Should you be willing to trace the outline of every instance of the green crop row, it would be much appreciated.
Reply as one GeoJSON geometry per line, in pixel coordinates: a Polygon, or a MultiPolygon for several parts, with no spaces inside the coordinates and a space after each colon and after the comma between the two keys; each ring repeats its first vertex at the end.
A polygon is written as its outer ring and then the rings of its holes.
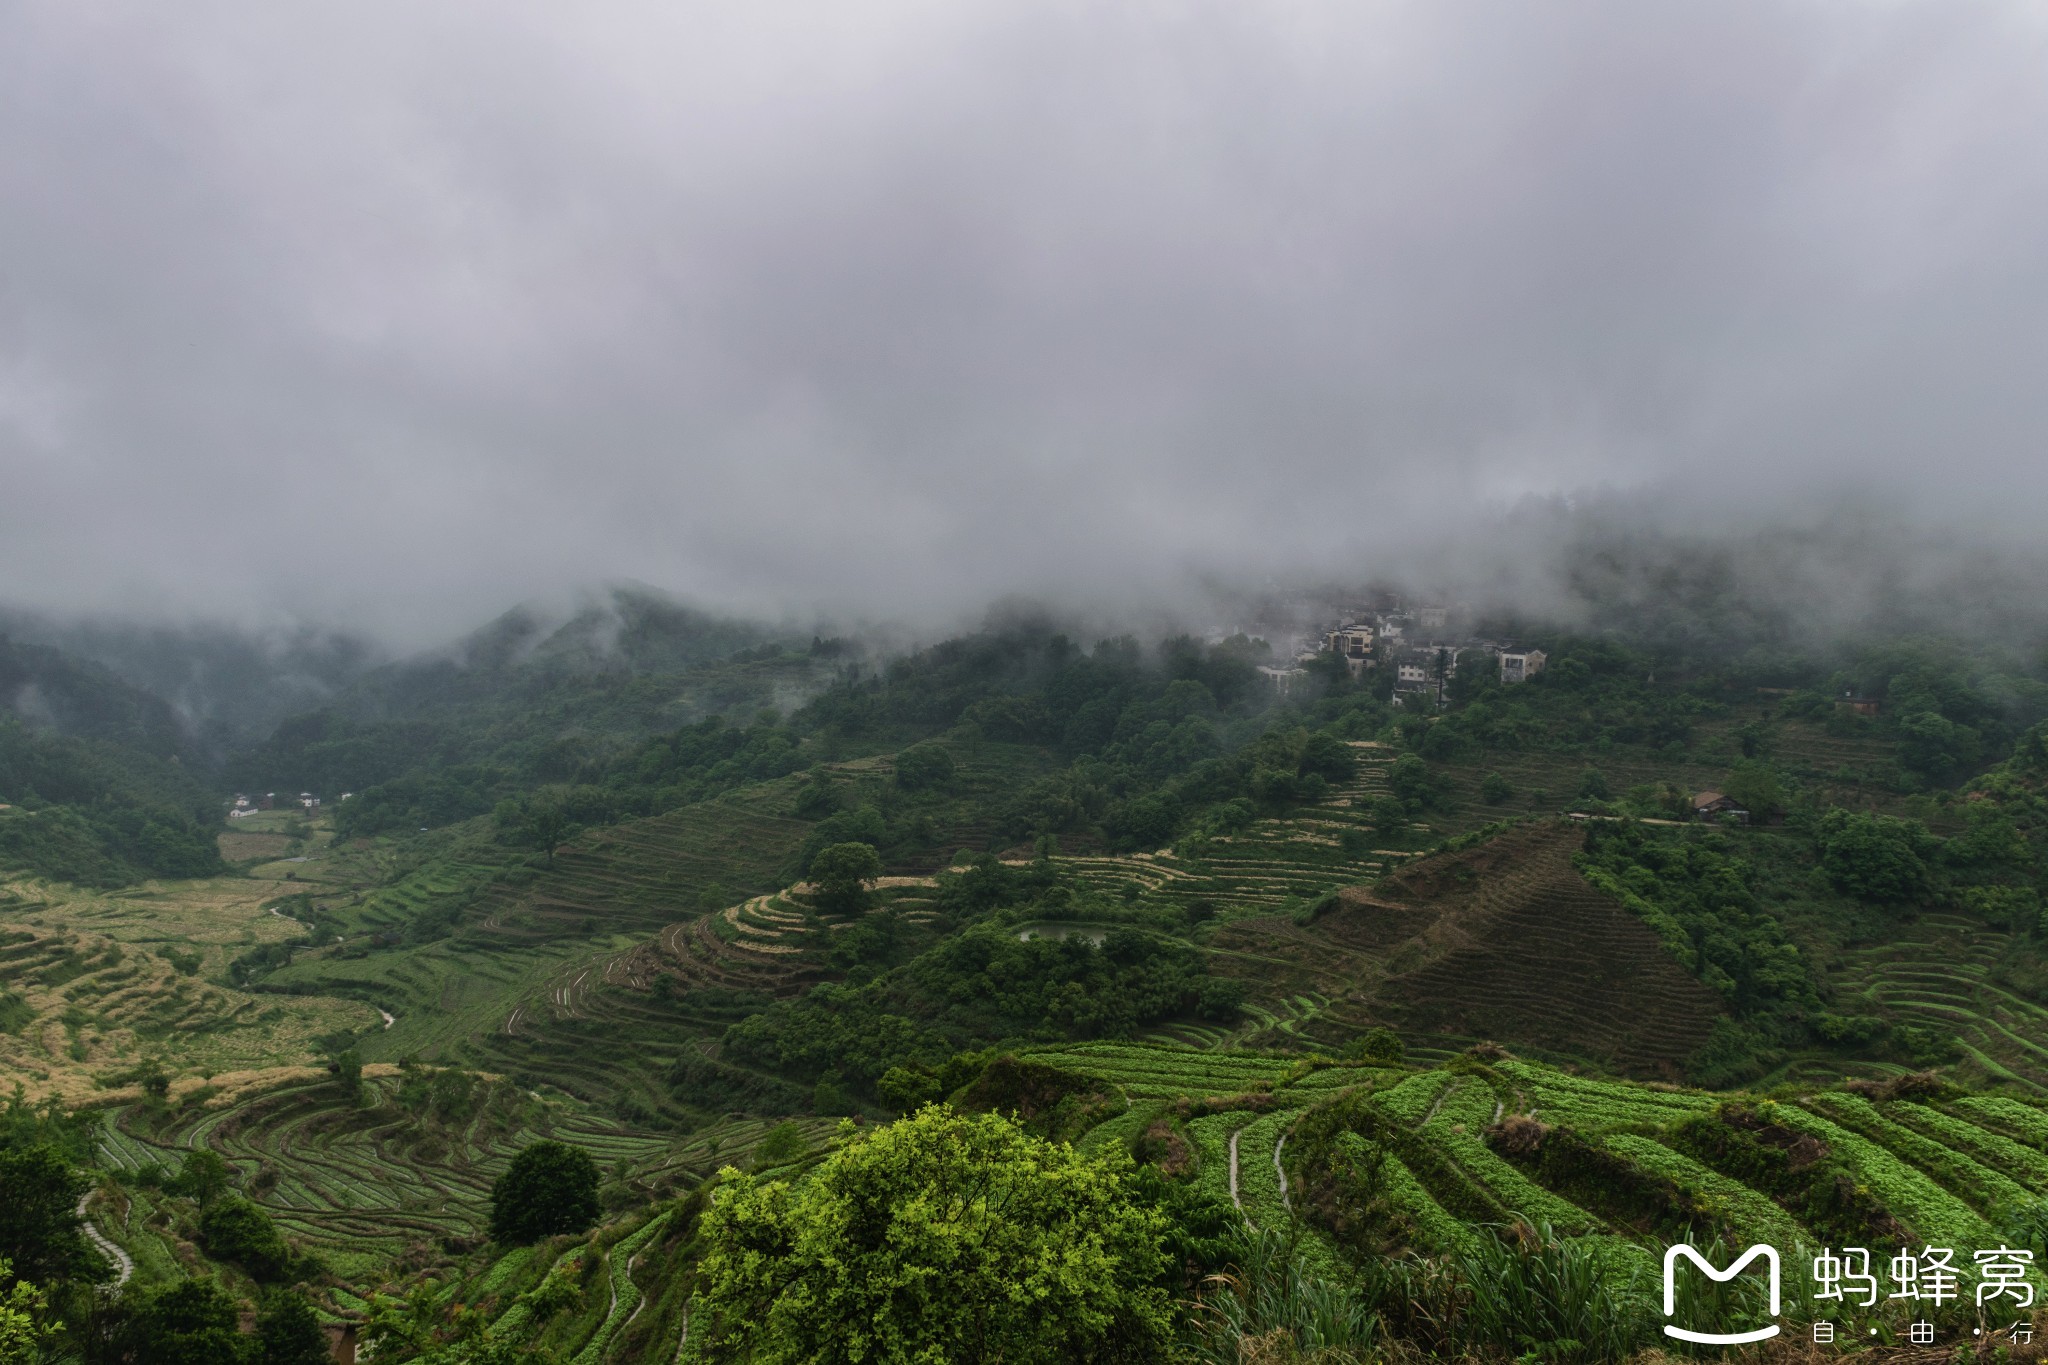
{"type": "Polygon", "coordinates": [[[637,1310],[643,1294],[631,1278],[632,1261],[639,1250],[664,1229],[673,1215],[665,1212],[652,1219],[640,1229],[617,1242],[609,1249],[609,1270],[610,1305],[605,1318],[589,1341],[572,1359],[572,1365],[597,1365],[619,1329],[637,1310]]]}
{"type": "Polygon", "coordinates": [[[1587,1092],[1549,1093],[1540,1092],[1533,1096],[1533,1113],[1546,1122],[1567,1123],[1585,1130],[1599,1132],[1623,1128],[1659,1127],[1691,1117],[1699,1111],[1637,1102],[1625,1094],[1599,1094],[1587,1092]]]}
{"type": "Polygon", "coordinates": [[[1994,1130],[1922,1104],[1903,1103],[1889,1106],[1886,1113],[1899,1122],[1934,1137],[1948,1145],[2011,1175],[2037,1190],[2048,1190],[2048,1156],[1994,1130]]]}
{"type": "Polygon", "coordinates": [[[1970,1096],[1953,1101],[1952,1106],[1974,1120],[1984,1122],[2034,1145],[2048,1147],[2048,1111],[2007,1096],[1970,1096]]]}
{"type": "Polygon", "coordinates": [[[1400,1073],[1381,1068],[1362,1066],[1340,1066],[1317,1069],[1286,1083],[1286,1089],[1314,1092],[1331,1092],[1359,1084],[1372,1084],[1398,1076],[1400,1073]]]}
{"type": "Polygon", "coordinates": [[[1995,1245],[1986,1239],[1996,1236],[1985,1220],[1928,1176],[1901,1160],[1876,1142],[1810,1111],[1791,1105],[1774,1106],[1773,1116],[1789,1126],[1821,1138],[1847,1163],[1860,1182],[1910,1227],[1917,1238],[1926,1242],[1957,1247],[1995,1245]]]}
{"type": "Polygon", "coordinates": [[[1442,1072],[1424,1072],[1412,1076],[1373,1096],[1371,1102],[1373,1108],[1397,1122],[1413,1125],[1421,1121],[1449,1084],[1457,1083],[1457,1079],[1442,1072]]]}
{"type": "MultiPolygon", "coordinates": [[[[513,1302],[488,1328],[488,1335],[503,1339],[516,1339],[527,1331],[531,1323],[532,1311],[531,1304],[522,1296],[513,1302]]],[[[571,1248],[543,1272],[543,1276],[560,1267],[573,1276],[588,1250],[587,1245],[579,1245],[571,1248]]]]}
{"type": "Polygon", "coordinates": [[[1392,1209],[1413,1225],[1417,1242],[1426,1250],[1445,1252],[1468,1249],[1477,1239],[1471,1228],[1445,1211],[1423,1184],[1403,1162],[1390,1156],[1381,1169],[1381,1186],[1392,1209]]]}
{"type": "Polygon", "coordinates": [[[1879,1144],[1973,1206],[1993,1221],[2001,1221],[2004,1213],[2031,1201],[2032,1195],[2008,1177],[1936,1141],[1887,1118],[1862,1096],[1843,1094],[1809,1097],[1806,1106],[1820,1109],[1853,1130],[1879,1144]]]}
{"type": "Polygon", "coordinates": [[[1230,1133],[1244,1124],[1245,1118],[1242,1114],[1226,1113],[1197,1118],[1188,1124],[1188,1130],[1198,1157],[1198,1165],[1195,1180],[1198,1187],[1213,1198],[1226,1201],[1230,1200],[1228,1144],[1230,1133]]]}
{"type": "Polygon", "coordinates": [[[1505,1209],[1532,1221],[1552,1223],[1561,1234],[1582,1234],[1602,1227],[1601,1221],[1573,1203],[1541,1185],[1499,1157],[1474,1132],[1458,1133],[1433,1123],[1424,1131],[1428,1138],[1438,1143],[1464,1171],[1485,1187],[1505,1209]]]}
{"type": "Polygon", "coordinates": [[[1526,1089],[1538,1107],[1575,1120],[1605,1115],[1628,1115],[1619,1122],[1640,1122],[1647,1118],[1665,1122],[1713,1109],[1719,1101],[1715,1096],[1697,1093],[1656,1091],[1623,1083],[1592,1080],[1510,1058],[1495,1064],[1494,1070],[1526,1089]]]}
{"type": "Polygon", "coordinates": [[[1245,1126],[1238,1134],[1240,1195],[1247,1215],[1260,1227],[1286,1228],[1293,1220],[1279,1186],[1280,1173],[1275,1164],[1275,1147],[1281,1135],[1297,1116],[1296,1112],[1276,1112],[1264,1116],[1245,1126]]]}
{"type": "Polygon", "coordinates": [[[1670,1179],[1683,1190],[1698,1198],[1718,1220],[1732,1226],[1749,1242],[1765,1242],[1785,1250],[1808,1236],[1796,1220],[1767,1196],[1649,1138],[1619,1133],[1605,1137],[1605,1145],[1649,1172],[1670,1179]]]}
{"type": "Polygon", "coordinates": [[[1082,1137],[1076,1145],[1082,1152],[1097,1153],[1116,1147],[1125,1147],[1142,1133],[1158,1113],[1156,1106],[1134,1106],[1126,1112],[1095,1127],[1082,1137]]]}
{"type": "Polygon", "coordinates": [[[1490,1190],[1504,1208],[1534,1220],[1552,1222],[1561,1233],[1583,1232],[1600,1226],[1600,1221],[1498,1157],[1486,1144],[1482,1135],[1499,1103],[1491,1089],[1472,1078],[1461,1078],[1442,1100],[1432,1120],[1420,1130],[1425,1139],[1448,1152],[1460,1167],[1490,1190]]]}

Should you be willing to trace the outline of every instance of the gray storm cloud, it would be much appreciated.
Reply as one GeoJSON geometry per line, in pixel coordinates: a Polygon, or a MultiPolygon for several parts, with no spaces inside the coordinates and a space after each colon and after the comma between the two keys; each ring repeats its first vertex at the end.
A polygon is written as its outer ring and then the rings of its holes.
{"type": "Polygon", "coordinates": [[[627,576],[730,605],[945,614],[1012,592],[1141,598],[1199,579],[1394,570],[1534,499],[1617,499],[1682,528],[1745,532],[1843,494],[2024,544],[2048,494],[2047,16],[2029,4],[1022,3],[150,5],[22,1],[0,9],[0,596],[41,609],[318,617],[423,639],[560,585],[627,576]]]}

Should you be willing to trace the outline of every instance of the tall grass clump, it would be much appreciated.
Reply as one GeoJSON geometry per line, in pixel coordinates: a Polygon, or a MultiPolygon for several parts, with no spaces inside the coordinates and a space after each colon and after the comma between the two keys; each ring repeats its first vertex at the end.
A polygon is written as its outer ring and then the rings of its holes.
{"type": "Polygon", "coordinates": [[[1379,1317],[1372,1285],[1351,1286],[1323,1277],[1303,1262],[1292,1240],[1271,1229],[1247,1234],[1236,1265],[1206,1281],[1191,1315],[1193,1335],[1186,1359],[1209,1365],[1364,1365],[1379,1331],[1379,1317]]]}
{"type": "Polygon", "coordinates": [[[1653,1327],[1639,1269],[1617,1284],[1614,1268],[1588,1247],[1559,1238],[1549,1223],[1518,1222],[1481,1227],[1477,1239],[1455,1259],[1469,1294],[1462,1327],[1474,1347],[1564,1365],[1592,1365],[1620,1360],[1651,1341],[1653,1327]]]}

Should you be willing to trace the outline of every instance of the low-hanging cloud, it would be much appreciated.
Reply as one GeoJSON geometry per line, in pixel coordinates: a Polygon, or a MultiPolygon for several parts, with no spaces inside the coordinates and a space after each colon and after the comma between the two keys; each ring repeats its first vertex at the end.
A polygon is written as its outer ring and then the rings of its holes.
{"type": "Polygon", "coordinates": [[[1996,540],[2026,538],[2048,486],[2047,18],[2028,4],[1247,3],[893,3],[160,5],[27,1],[0,12],[0,596],[38,608],[327,619],[421,640],[562,584],[629,576],[733,606],[950,614],[1008,592],[1138,598],[1197,579],[1393,570],[1527,499],[1624,495],[1647,516],[1751,531],[1792,507],[1849,494],[1996,540]]]}

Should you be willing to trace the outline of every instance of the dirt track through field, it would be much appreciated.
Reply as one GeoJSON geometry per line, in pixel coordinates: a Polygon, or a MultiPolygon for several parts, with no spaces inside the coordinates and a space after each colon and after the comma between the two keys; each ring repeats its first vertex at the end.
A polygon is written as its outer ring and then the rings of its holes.
{"type": "Polygon", "coordinates": [[[117,1288],[127,1283],[134,1274],[134,1263],[129,1254],[102,1234],[99,1230],[86,1216],[87,1205],[94,1191],[88,1191],[80,1197],[75,1212],[81,1221],[81,1228],[91,1242],[117,1266],[118,1272],[115,1284],[117,1288]]]}
{"type": "Polygon", "coordinates": [[[1278,1180],[1278,1186],[1282,1206],[1291,1212],[1291,1205],[1288,1199],[1289,1188],[1282,1161],[1282,1152],[1288,1135],[1283,1132],[1277,1140],[1273,1151],[1272,1158],[1278,1180]]]}
{"type": "Polygon", "coordinates": [[[1228,1147],[1229,1159],[1228,1186],[1231,1202],[1242,1214],[1243,1208],[1239,1193],[1239,1140],[1243,1129],[1233,1130],[1228,1147]]]}

